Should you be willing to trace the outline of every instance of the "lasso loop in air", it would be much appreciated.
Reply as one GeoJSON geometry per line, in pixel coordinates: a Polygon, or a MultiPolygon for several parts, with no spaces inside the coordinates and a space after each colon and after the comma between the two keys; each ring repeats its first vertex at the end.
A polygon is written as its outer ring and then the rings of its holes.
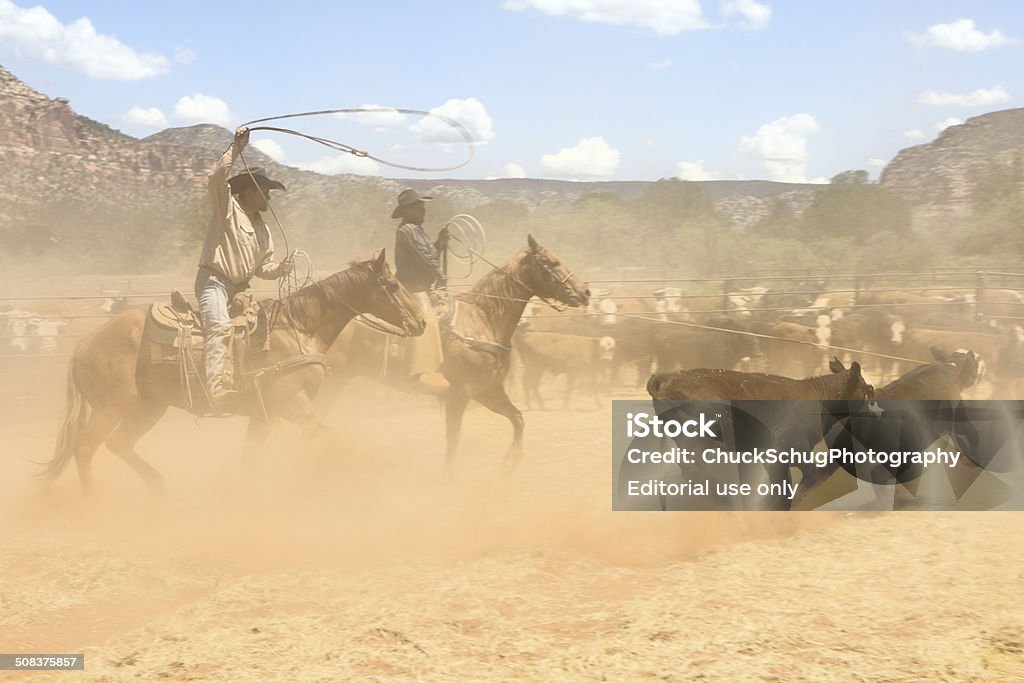
{"type": "Polygon", "coordinates": [[[384,165],[400,169],[423,172],[443,172],[456,170],[465,166],[473,159],[475,152],[475,141],[466,127],[450,117],[428,111],[381,107],[383,108],[347,108],[305,112],[257,119],[241,124],[251,131],[261,130],[289,134],[304,138],[323,145],[329,148],[359,157],[371,159],[384,165]],[[433,118],[439,120],[457,131],[462,137],[468,149],[467,158],[457,165],[442,167],[421,167],[405,165],[383,159],[367,152],[333,140],[303,133],[295,130],[273,126],[262,126],[250,127],[254,124],[293,118],[332,114],[355,113],[375,113],[398,113],[433,118]]]}

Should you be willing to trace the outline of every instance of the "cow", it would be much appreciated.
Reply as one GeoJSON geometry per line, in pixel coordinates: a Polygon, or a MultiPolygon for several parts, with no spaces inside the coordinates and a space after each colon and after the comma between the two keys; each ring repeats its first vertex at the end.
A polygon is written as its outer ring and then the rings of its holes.
{"type": "Polygon", "coordinates": [[[832,321],[832,344],[838,347],[853,348],[873,353],[872,370],[878,374],[877,380],[884,382],[897,376],[898,357],[902,357],[904,336],[907,326],[902,316],[891,314],[879,309],[866,308],[832,321]]]}
{"type": "Polygon", "coordinates": [[[745,333],[749,330],[746,324],[723,317],[709,319],[708,326],[721,329],[707,329],[699,327],[668,325],[653,332],[651,344],[658,372],[662,373],[677,369],[708,368],[732,369],[745,359],[757,357],[761,354],[758,338],[745,333]]]}
{"type": "Polygon", "coordinates": [[[2,335],[6,345],[18,352],[38,351],[44,353],[55,353],[58,349],[58,341],[63,329],[71,323],[67,316],[52,316],[41,314],[35,310],[10,309],[0,313],[4,321],[2,328],[2,335]]]}
{"type": "Polygon", "coordinates": [[[932,360],[932,347],[945,348],[969,348],[983,358],[993,360],[998,358],[1005,341],[1005,335],[957,330],[941,330],[922,328],[909,330],[904,334],[903,356],[910,359],[928,362],[932,360]]]}
{"type": "Polygon", "coordinates": [[[860,363],[855,361],[848,370],[838,359],[833,358],[829,365],[832,374],[803,379],[797,379],[760,373],[750,373],[730,370],[704,368],[653,374],[647,383],[647,390],[653,399],[701,401],[714,400],[807,400],[830,401],[873,401],[874,389],[862,376],[860,363]]]}
{"type": "Polygon", "coordinates": [[[513,347],[523,362],[522,382],[527,405],[532,407],[532,398],[536,398],[539,408],[545,409],[539,388],[542,376],[546,372],[556,375],[566,374],[567,382],[563,406],[567,408],[571,394],[578,380],[582,380],[590,390],[596,406],[600,407],[598,387],[602,379],[606,380],[615,349],[615,340],[610,337],[595,338],[548,332],[521,332],[514,338],[513,347]]]}
{"type": "Polygon", "coordinates": [[[898,313],[909,319],[913,319],[930,314],[937,314],[966,320],[971,317],[970,305],[964,302],[958,302],[947,297],[929,296],[912,292],[888,290],[866,291],[860,293],[858,299],[858,306],[869,306],[877,308],[882,308],[891,313],[898,313]]]}
{"type": "Polygon", "coordinates": [[[993,374],[996,378],[993,390],[993,395],[998,398],[1024,400],[1024,327],[1017,325],[1010,330],[1008,338],[1004,346],[1000,350],[993,364],[993,374]]]}
{"type": "Polygon", "coordinates": [[[27,311],[15,308],[9,308],[0,313],[3,323],[2,328],[3,346],[8,347],[18,352],[25,352],[32,349],[34,333],[31,323],[32,314],[27,311]]]}
{"type": "Polygon", "coordinates": [[[1024,293],[1018,290],[987,288],[965,288],[961,289],[926,291],[924,295],[933,295],[951,301],[967,304],[966,308],[973,311],[975,318],[982,319],[1017,318],[1024,316],[1024,293]]]}
{"type": "Polygon", "coordinates": [[[770,326],[760,326],[756,328],[772,339],[759,339],[766,369],[773,374],[793,375],[805,378],[816,373],[823,367],[828,347],[831,341],[831,318],[827,315],[818,315],[816,327],[783,321],[770,326]]]}
{"type": "MultiPolygon", "coordinates": [[[[766,450],[774,448],[808,451],[838,422],[860,414],[876,417],[880,412],[874,404],[874,389],[863,377],[860,364],[854,361],[848,369],[836,358],[829,365],[832,374],[799,380],[780,376],[715,369],[684,370],[652,375],[646,388],[662,414],[677,412],[688,404],[672,404],[665,401],[705,402],[712,401],[760,401],[755,404],[744,403],[731,406],[729,419],[734,425],[736,451],[766,450]],[[811,401],[817,406],[808,408],[811,401]]],[[[740,480],[744,482],[757,480],[790,486],[789,466],[784,463],[764,465],[739,465],[740,480]]],[[[744,506],[756,509],[790,510],[791,501],[783,495],[769,494],[744,498],[744,506]]],[[[813,465],[800,466],[805,477],[813,465]]],[[[697,452],[700,447],[689,444],[697,452]]]]}
{"type": "MultiPolygon", "coordinates": [[[[936,418],[941,414],[936,405],[922,402],[958,402],[963,391],[976,385],[986,373],[985,362],[973,351],[962,348],[950,353],[934,346],[930,351],[935,361],[918,367],[875,391],[875,396],[883,410],[882,420],[851,419],[849,429],[836,432],[828,441],[828,447],[880,451],[924,451],[938,439],[949,434],[950,420],[936,418]]],[[[885,487],[916,480],[923,472],[919,465],[896,468],[879,465],[858,467],[844,464],[842,468],[859,479],[874,484],[875,501],[867,504],[872,508],[887,497],[885,487]]],[[[815,488],[841,468],[838,462],[805,471],[793,505],[799,505],[815,488]]]]}

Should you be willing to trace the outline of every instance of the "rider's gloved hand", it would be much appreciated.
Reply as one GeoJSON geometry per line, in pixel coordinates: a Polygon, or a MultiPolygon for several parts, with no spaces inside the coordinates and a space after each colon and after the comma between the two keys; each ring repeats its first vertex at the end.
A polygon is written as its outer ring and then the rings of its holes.
{"type": "Polygon", "coordinates": [[[445,305],[447,302],[447,292],[439,289],[432,289],[428,291],[428,296],[432,305],[436,308],[445,305]]]}
{"type": "Polygon", "coordinates": [[[284,277],[290,274],[294,269],[294,261],[295,251],[293,250],[289,255],[282,260],[279,267],[278,277],[284,277]]]}

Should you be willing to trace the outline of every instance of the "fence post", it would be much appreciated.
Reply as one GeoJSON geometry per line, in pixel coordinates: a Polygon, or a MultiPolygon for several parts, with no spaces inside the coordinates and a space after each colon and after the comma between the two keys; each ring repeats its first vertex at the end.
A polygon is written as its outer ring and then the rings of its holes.
{"type": "Polygon", "coordinates": [[[986,276],[985,271],[976,271],[976,285],[975,300],[974,317],[975,321],[979,321],[983,318],[982,306],[984,295],[986,276]]]}
{"type": "Polygon", "coordinates": [[[723,294],[721,310],[728,311],[729,309],[729,294],[733,288],[733,280],[729,279],[723,279],[723,294]]]}

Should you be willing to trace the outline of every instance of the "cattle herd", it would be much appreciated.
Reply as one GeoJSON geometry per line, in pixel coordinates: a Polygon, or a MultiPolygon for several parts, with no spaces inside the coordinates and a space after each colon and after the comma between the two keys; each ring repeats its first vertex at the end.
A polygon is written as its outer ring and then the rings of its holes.
{"type": "MultiPolygon", "coordinates": [[[[933,360],[933,348],[948,353],[961,349],[975,353],[984,362],[986,397],[1013,399],[1024,398],[1024,277],[1008,281],[1023,288],[965,287],[902,288],[874,285],[866,278],[857,287],[767,278],[765,285],[738,287],[715,294],[672,286],[615,284],[606,289],[598,286],[586,311],[554,311],[535,301],[528,308],[513,342],[514,368],[508,379],[510,392],[530,407],[546,408],[540,390],[545,379],[559,395],[561,407],[569,407],[575,390],[588,394],[576,400],[600,406],[600,394],[640,390],[652,373],[701,368],[731,369],[799,378],[825,373],[830,357],[859,361],[870,380],[879,387],[933,360]]],[[[107,295],[93,298],[9,299],[0,303],[0,355],[8,367],[16,367],[19,357],[68,354],[84,334],[124,308],[146,306],[145,296],[107,295]]]]}
{"type": "Polygon", "coordinates": [[[518,351],[522,389],[528,400],[543,373],[568,375],[567,386],[609,391],[619,388],[644,386],[650,374],[701,368],[737,370],[800,378],[824,374],[832,357],[859,362],[872,383],[880,387],[935,361],[935,353],[972,352],[981,361],[979,376],[962,387],[974,398],[1024,399],[1024,291],[1006,288],[939,288],[908,291],[869,286],[846,290],[801,282],[770,288],[756,285],[717,295],[687,294],[682,288],[668,287],[624,293],[598,289],[586,313],[555,313],[535,304],[527,312],[513,348],[518,351]],[[606,353],[595,353],[594,340],[601,340],[606,353]],[[976,393],[983,376],[985,392],[976,393]]]}

